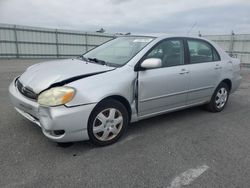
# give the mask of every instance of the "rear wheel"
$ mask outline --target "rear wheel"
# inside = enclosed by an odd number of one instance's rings
[[[206,105],[207,109],[212,112],[219,112],[223,110],[227,103],[229,95],[229,88],[227,84],[223,82],[217,87],[217,88],[214,93],[209,104]]]
[[[123,104],[118,101],[112,99],[108,99],[104,101],[97,105],[91,114],[88,124],[88,131],[89,137],[91,142],[96,145],[103,146],[115,143],[124,133],[126,129],[129,122],[128,113],[126,108]]]

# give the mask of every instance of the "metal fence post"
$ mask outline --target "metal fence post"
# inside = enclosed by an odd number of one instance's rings
[[[58,40],[58,31],[56,28],[55,32],[56,42],[56,55],[58,59],[59,57],[59,53]]]
[[[14,36],[15,40],[16,52],[16,58],[19,58],[19,52],[18,41],[17,34],[16,25],[14,25]]]
[[[86,31],[85,33],[85,47],[86,53],[88,50],[88,36]]]
[[[235,35],[233,31],[231,33],[230,43],[229,48],[229,52],[231,56],[233,56],[234,48],[234,35]]]

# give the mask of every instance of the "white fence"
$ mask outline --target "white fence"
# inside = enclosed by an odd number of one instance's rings
[[[72,31],[66,30],[52,29],[32,27],[11,25],[5,24],[0,24],[0,58],[61,58],[77,56],[113,38],[115,35],[90,32]]]
[[[204,37],[214,41],[215,42],[219,45],[227,52],[231,55],[235,56],[240,59],[242,63],[246,64],[250,64],[250,34],[233,34],[231,35],[212,35],[202,36]]]
[[[115,35],[111,34],[107,34],[92,32],[87,32],[68,30],[41,28],[36,27],[20,26],[5,24],[0,24],[0,58],[61,58],[72,57],[77,56],[115,37]],[[222,48],[230,54],[236,56],[240,59],[242,63],[250,64],[250,34],[238,34],[234,35],[212,35],[202,36],[214,41],[219,44]]]

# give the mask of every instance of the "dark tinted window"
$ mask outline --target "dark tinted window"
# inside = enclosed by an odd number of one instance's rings
[[[158,58],[162,60],[162,67],[168,67],[173,66],[180,65],[184,64],[184,51],[183,44],[182,40],[172,40],[171,39],[163,41],[154,47],[149,53],[146,57],[145,59],[152,58]]]

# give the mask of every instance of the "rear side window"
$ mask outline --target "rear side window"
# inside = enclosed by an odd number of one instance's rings
[[[219,57],[217,53],[212,46],[207,43],[203,41],[195,40],[188,40],[188,44],[190,57],[190,63],[201,63],[205,62],[218,61],[219,59]]]

